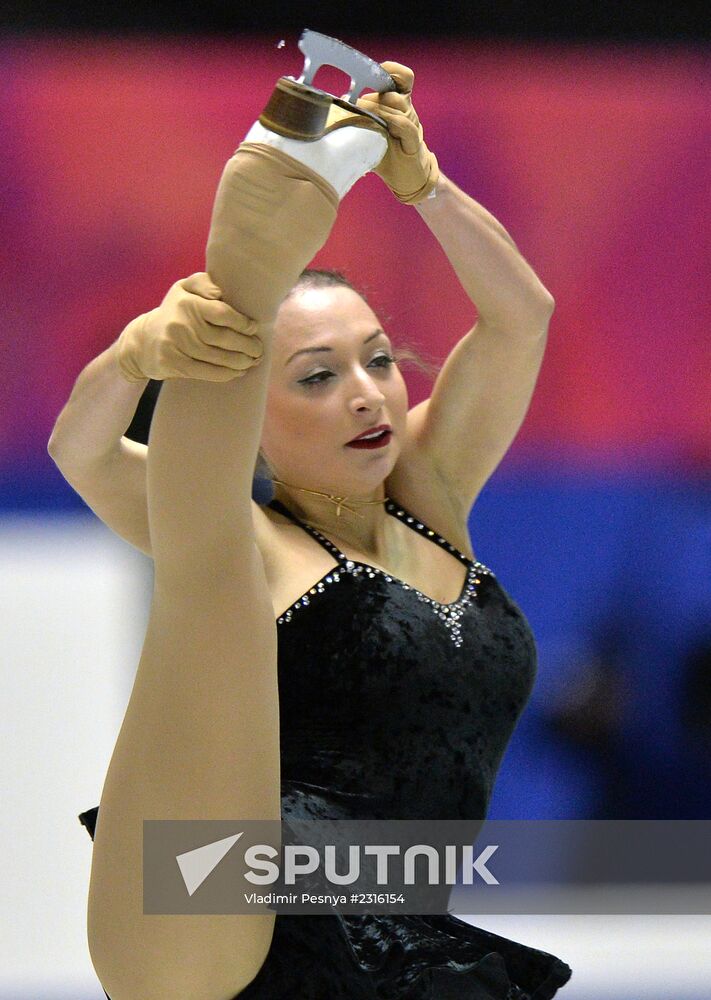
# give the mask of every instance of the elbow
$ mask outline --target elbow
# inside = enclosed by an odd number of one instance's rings
[[[48,441],[47,446],[47,453],[67,483],[73,486],[74,463],[70,458],[65,442],[53,432]]]
[[[555,307],[555,302],[552,296],[543,289],[543,293],[537,293],[534,297],[530,297],[520,306],[517,317],[507,324],[508,329],[517,331],[519,335],[528,339],[532,338],[537,341],[547,336],[550,320]]]
[[[67,451],[66,442],[61,435],[58,435],[55,427],[51,434],[47,444],[47,452],[50,457],[56,466],[64,473],[67,465]]]
[[[536,297],[535,303],[530,306],[529,313],[529,324],[536,337],[542,337],[547,336],[550,321],[555,308],[555,300],[544,288],[542,293]]]
[[[535,310],[546,321],[550,319],[555,309],[555,301],[553,297],[544,286],[541,286],[541,291],[536,297]]]
[[[66,437],[66,426],[63,418],[64,413],[63,409],[55,419],[47,444],[47,452],[54,462],[58,464],[61,453],[65,451]]]
[[[549,323],[555,308],[555,301],[553,297],[541,283],[537,282],[536,287],[528,290],[517,300],[514,310],[509,313],[508,320],[504,323],[500,321],[494,325],[518,331],[523,335],[532,336],[537,339],[547,334]]]
[[[53,430],[47,443],[47,452],[57,466],[59,464],[59,456],[60,450],[59,441],[55,430]]]
[[[87,450],[84,443],[72,439],[69,435],[67,429],[60,426],[62,420],[57,420],[47,443],[47,453],[57,467],[66,478],[68,473],[74,471],[77,466],[83,467],[87,458]],[[84,453],[80,450],[84,445]]]

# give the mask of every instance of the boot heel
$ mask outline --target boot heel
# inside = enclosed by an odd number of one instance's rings
[[[348,125],[378,131],[387,136],[387,125],[380,117],[339,98],[283,76],[278,81],[266,106],[258,120],[263,127],[286,138],[309,142],[316,141],[334,129]]]
[[[278,80],[274,90],[264,110],[257,120],[267,129],[288,138],[304,141],[314,141],[320,138],[324,133],[326,122],[333,99],[331,95],[294,81],[283,76]]]

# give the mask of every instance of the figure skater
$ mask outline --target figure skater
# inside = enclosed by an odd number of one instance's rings
[[[542,361],[553,301],[500,222],[441,173],[412,105],[412,71],[386,62],[399,92],[366,95],[354,111],[316,139],[286,138],[262,115],[226,166],[215,199],[205,270],[175,284],[159,307],[133,320],[113,345],[84,369],[55,427],[48,449],[64,475],[103,521],[155,560],[155,583],[143,650],[98,807],[80,815],[94,840],[88,911],[89,953],[110,1000],[447,1000],[548,1000],[570,978],[570,968],[554,956],[443,915],[143,915],[142,820],[153,819],[287,819],[291,816],[417,819],[485,818],[498,765],[535,680],[536,646],[527,619],[490,570],[475,558],[467,531],[470,509],[523,422]],[[480,317],[447,358],[429,399],[410,409],[395,346],[366,300],[337,273],[304,270],[330,233],[341,197],[371,168],[403,203],[413,204],[446,253]],[[122,437],[148,378],[165,380],[154,412],[148,448]],[[251,498],[255,464],[261,455],[272,475],[275,499],[261,506]],[[302,98],[297,89],[288,97],[298,126]],[[361,111],[377,112],[388,131]]]

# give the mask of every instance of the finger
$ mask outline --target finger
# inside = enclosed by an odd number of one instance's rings
[[[361,107],[367,111],[377,113],[377,111],[380,106],[380,101],[381,95],[374,93],[368,93],[359,98],[356,102],[356,107]]]
[[[197,272],[183,279],[179,283],[184,290],[208,299],[219,299],[222,295],[222,291],[211,279],[207,272]]]
[[[183,377],[212,382],[226,382],[244,375],[246,369],[236,370],[232,368],[215,365],[191,358],[177,351],[171,367]]]
[[[409,95],[404,95],[391,92],[381,94],[373,93],[364,94],[356,103],[356,106],[363,106],[367,110],[377,112],[378,108],[384,107],[388,107],[405,112],[407,112],[411,109],[412,105]]]
[[[261,361],[261,355],[250,354],[237,350],[231,350],[207,344],[201,343],[190,348],[190,357],[203,362],[235,370],[242,370],[253,366]]]
[[[214,327],[206,325],[199,329],[197,338],[191,339],[191,349],[186,353],[193,353],[193,349],[197,356],[203,356],[199,353],[198,344],[217,349],[229,353],[249,356],[251,358],[261,358],[263,354],[263,344],[260,338],[247,336],[224,327]]]
[[[409,95],[398,94],[390,92],[380,95],[380,107],[386,107],[406,113],[411,109],[412,105]]]
[[[398,92],[402,94],[408,94],[412,92],[414,81],[414,72],[407,66],[392,61],[388,61],[381,64],[382,68],[391,75],[398,87]]]
[[[212,300],[201,302],[198,307],[201,317],[210,324],[226,327],[249,336],[256,335],[258,324],[244,314],[235,310],[225,302]]]
[[[380,114],[387,124],[390,135],[400,141],[401,146],[404,153],[411,155],[418,151],[420,144],[419,128],[404,114],[386,109],[382,109]]]

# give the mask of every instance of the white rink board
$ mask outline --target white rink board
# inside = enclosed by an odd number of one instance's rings
[[[151,583],[151,561],[119,539],[90,514],[67,517],[5,517],[0,520],[0,702],[3,708],[1,760],[3,800],[0,822],[0,847],[4,861],[0,945],[0,997],[50,997],[54,994],[104,998],[91,965],[86,938],[86,910],[92,843],[76,814],[98,804],[105,774],[131,689],[147,620]]]

